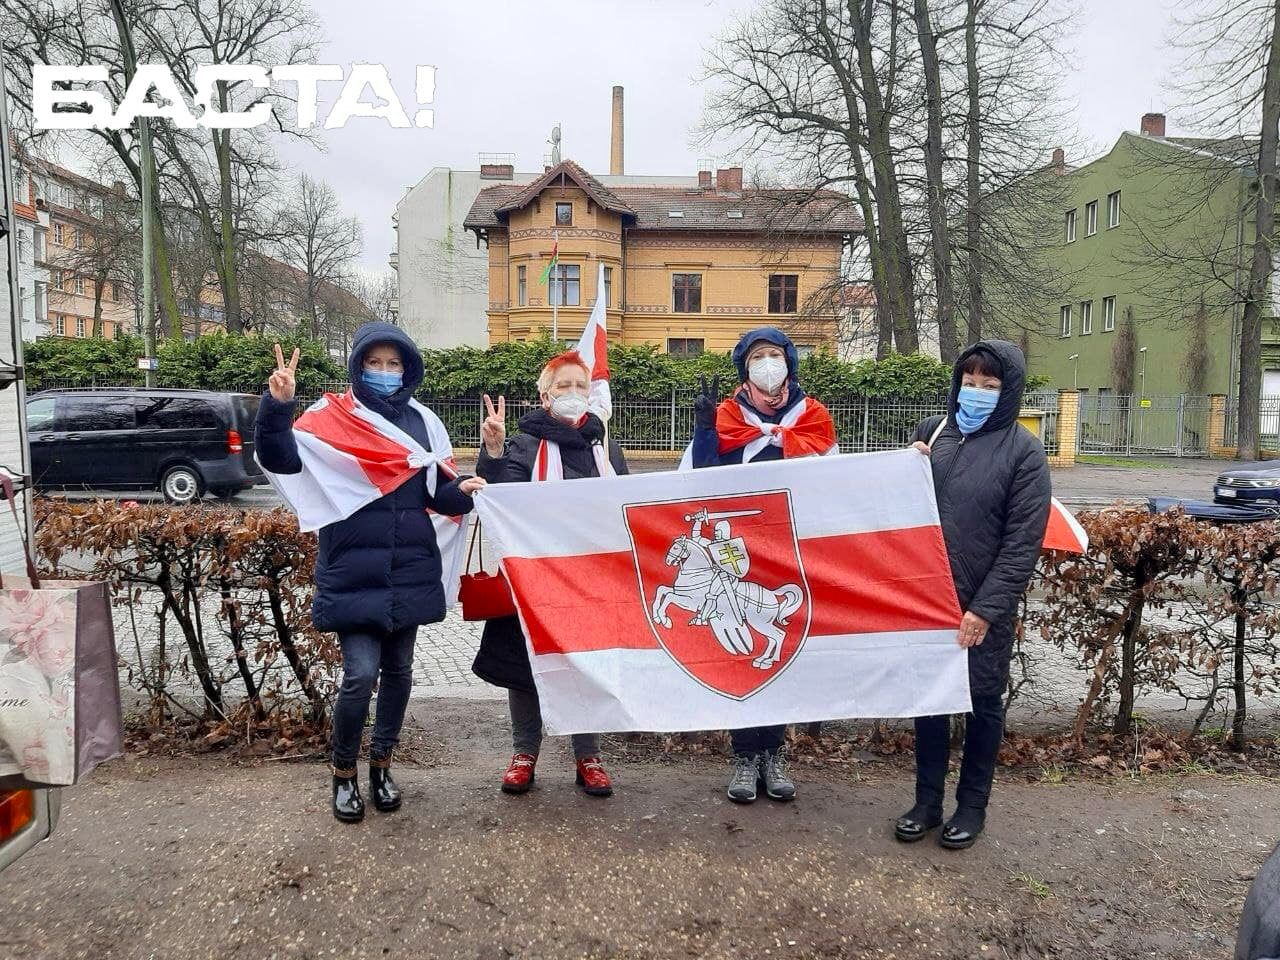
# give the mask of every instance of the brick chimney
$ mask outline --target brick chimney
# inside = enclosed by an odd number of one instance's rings
[[[509,163],[482,163],[480,166],[480,179],[513,180],[514,176],[514,165]]]
[[[740,166],[721,169],[716,170],[716,191],[723,193],[741,193],[743,184],[743,170]]]
[[[1166,116],[1162,113],[1146,113],[1141,117],[1140,130],[1141,134],[1149,137],[1164,138],[1166,134]]]
[[[713,184],[712,170],[700,170],[698,173],[698,184],[700,189],[707,190],[712,188]]]
[[[610,174],[616,176],[624,175],[624,129],[623,86],[615,85],[612,90],[611,147]]]
[[[1062,175],[1065,171],[1065,153],[1063,148],[1059,147],[1054,149],[1051,162],[1051,168],[1055,174]]]

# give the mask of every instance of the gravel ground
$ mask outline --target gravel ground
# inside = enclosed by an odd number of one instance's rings
[[[108,764],[68,795],[56,835],[6,872],[0,887],[0,954],[15,960],[377,957],[496,958],[1084,958],[1228,958],[1246,886],[1280,831],[1274,783],[1206,776],[1187,779],[1031,784],[1003,777],[996,785],[988,830],[973,850],[942,851],[932,839],[904,848],[890,838],[891,819],[910,803],[909,771],[899,763],[797,768],[801,797],[791,804],[730,805],[722,795],[725,765],[709,760],[610,761],[618,793],[602,801],[576,792],[564,743],[548,743],[532,793],[510,798],[496,789],[509,741],[501,705],[440,699],[413,705],[423,765],[397,768],[407,796],[402,811],[342,826],[327,813],[326,772],[319,764],[127,757]]]

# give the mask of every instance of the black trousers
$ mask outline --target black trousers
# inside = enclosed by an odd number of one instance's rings
[[[751,754],[765,752],[774,752],[785,743],[786,725],[771,726],[739,729],[730,731],[732,746],[735,754]]]
[[[1003,737],[1004,709],[1002,696],[973,695],[972,712],[966,715],[965,740],[956,796],[958,808],[985,810],[990,796],[998,752]],[[945,715],[915,718],[916,800],[917,805],[942,810],[950,749],[950,717]]]

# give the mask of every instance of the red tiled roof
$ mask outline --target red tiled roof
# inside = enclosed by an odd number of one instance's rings
[[[634,212],[612,192],[572,160],[564,160],[527,187],[517,188],[518,194],[500,206],[495,211],[499,217],[503,215],[523,208],[532,202],[552,182],[563,175],[577,183],[597,205],[621,214],[629,214]]]
[[[670,187],[631,185],[605,188],[570,161],[566,161],[530,186],[498,185],[481,190],[464,219],[464,228],[478,231],[502,227],[509,212],[523,208],[535,198],[557,172],[568,166],[594,185],[581,185],[601,206],[620,212],[633,230],[692,231],[781,232],[848,234],[863,232],[864,224],[848,197],[836,192],[795,189],[747,190],[729,193],[694,187]]]
[[[877,303],[874,288],[868,284],[855,284],[851,283],[845,285],[842,291],[841,301],[845,307],[852,308],[875,307]]]

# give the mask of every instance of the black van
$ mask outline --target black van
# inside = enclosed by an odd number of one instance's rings
[[[221,393],[190,389],[127,388],[96,388],[88,389],[54,389],[33,394],[26,403],[27,429],[32,456],[32,475],[37,488],[159,489],[171,504],[190,503],[207,492],[226,499],[247,488],[267,482],[252,455],[253,428],[260,399],[257,395]]]

